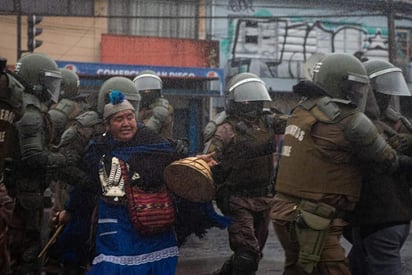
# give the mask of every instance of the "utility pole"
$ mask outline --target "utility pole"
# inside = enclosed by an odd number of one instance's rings
[[[396,46],[396,29],[395,22],[394,17],[395,19],[394,1],[392,0],[387,0],[386,5],[387,18],[388,36],[388,61],[394,65],[400,68],[404,67],[398,57]],[[399,111],[401,109],[400,104],[400,100],[401,100],[399,96],[393,96],[394,104],[395,109]]]
[[[14,0],[14,9],[16,10],[17,14],[17,60],[19,60],[22,54],[21,45],[21,0]]]
[[[388,61],[395,65],[396,65],[397,60],[396,55],[396,39],[395,41],[396,31],[394,19],[394,13],[393,0],[387,0],[386,5],[387,20],[388,34],[388,54],[389,59]]]

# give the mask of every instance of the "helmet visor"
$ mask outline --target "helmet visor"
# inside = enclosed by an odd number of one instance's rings
[[[141,106],[143,107],[147,107],[155,102],[156,99],[161,97],[161,95],[160,90],[141,90],[139,92],[141,96]]]
[[[374,91],[385,94],[389,95],[404,96],[411,96],[411,93],[400,69],[396,68],[389,68],[393,70],[379,75],[371,75],[371,84]]]
[[[135,77],[133,81],[139,91],[146,90],[161,90],[162,88],[162,82],[160,78],[158,76],[150,74],[143,74]]]
[[[235,102],[234,105],[235,112],[239,115],[242,116],[249,118],[256,118],[263,110],[264,102],[262,101],[254,101],[250,102],[244,101],[246,102]]]
[[[264,82],[258,79],[252,78],[246,79],[238,82],[228,89],[233,94],[234,102],[256,101],[271,101],[271,99]]]
[[[62,77],[61,73],[56,72],[44,71],[41,75],[40,80],[40,84],[44,86],[47,91],[47,92],[50,96],[51,100],[56,103],[58,102],[59,98]]]
[[[140,100],[132,100],[128,99],[128,100],[133,107],[134,107],[136,116],[136,120],[138,117],[138,116],[140,105]]]
[[[369,85],[363,83],[351,81],[345,81],[345,94],[347,98],[363,112],[365,111],[367,99],[367,96]]]

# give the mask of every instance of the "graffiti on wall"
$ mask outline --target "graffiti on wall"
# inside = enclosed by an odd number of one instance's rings
[[[227,60],[225,67],[226,76],[230,76],[243,71],[253,72],[262,77],[277,78],[304,78],[304,64],[310,56],[316,53],[343,52],[353,54],[361,59],[370,58],[388,59],[387,31],[385,27],[380,28],[367,26],[362,24],[342,21],[338,22],[323,20],[316,20],[312,22],[295,19],[268,19],[267,15],[263,18],[241,19],[235,17],[229,21],[229,37],[224,50]],[[409,30],[399,30],[396,37],[397,56],[410,63]]]

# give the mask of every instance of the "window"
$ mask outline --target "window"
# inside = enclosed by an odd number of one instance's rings
[[[120,34],[144,36],[153,36],[175,38],[189,38],[193,39],[197,38],[197,17],[198,13],[197,9],[198,5],[198,0],[154,0],[150,1],[138,0],[109,0],[109,16],[111,16],[109,23],[109,32],[113,34]],[[119,16],[125,16],[125,18],[119,18]]]

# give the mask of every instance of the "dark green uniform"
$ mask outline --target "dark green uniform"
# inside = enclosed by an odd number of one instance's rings
[[[14,180],[12,176],[13,171],[14,161],[19,158],[19,149],[16,129],[14,123],[20,116],[23,87],[10,73],[1,71],[0,74],[0,274],[7,274],[10,270],[10,262],[9,239],[7,232],[14,206],[14,202],[10,196],[6,187],[13,188]]]
[[[38,254],[41,249],[41,234],[43,211],[43,194],[49,183],[51,177],[58,167],[64,167],[67,163],[64,155],[56,153],[50,151],[51,126],[47,114],[47,104],[52,101],[57,102],[61,80],[61,74],[54,60],[43,54],[32,53],[22,56],[16,65],[14,75],[18,81],[24,85],[24,89],[21,118],[15,124],[17,131],[17,139],[20,151],[20,158],[16,160],[15,179],[15,208],[13,212],[12,222],[10,226],[12,270],[12,274],[40,274],[41,268]]]
[[[343,229],[347,225],[345,214],[353,209],[360,195],[361,183],[361,172],[359,163],[366,161],[375,162],[383,170],[391,168],[390,163],[394,162],[396,157],[394,152],[378,133],[376,129],[367,117],[348,102],[335,101],[327,97],[320,97],[315,99],[304,101],[294,109],[286,127],[284,141],[276,185],[277,193],[271,215],[276,232],[285,250],[286,257],[284,274],[308,274],[304,271],[305,266],[309,266],[321,274],[350,274],[345,257],[345,252],[339,242]],[[304,243],[296,241],[300,238],[305,238]],[[312,265],[311,261],[320,263]]]
[[[275,167],[275,154],[277,146],[276,140],[277,134],[283,134],[283,125],[277,115],[263,111],[264,102],[272,101],[264,82],[253,73],[241,73],[232,77],[227,83],[225,90],[225,111],[220,113],[211,121],[207,124],[204,133],[204,138],[206,145],[204,152],[209,153],[214,152],[218,165],[212,168],[213,178],[217,189],[216,194],[216,201],[218,206],[223,213],[231,217],[232,222],[228,229],[230,246],[234,255],[228,260],[216,274],[223,275],[253,275],[257,269],[268,234],[268,226],[270,222],[269,213],[273,203]]]
[[[260,116],[255,121],[250,121],[236,117],[228,117],[218,126],[208,148],[207,153],[216,151],[219,164],[217,168],[213,170],[215,182],[217,186],[217,204],[223,212],[231,217],[232,222],[228,230],[229,235],[230,247],[234,252],[232,259],[233,269],[246,270],[257,270],[259,261],[268,235],[268,226],[270,222],[269,213],[273,203],[274,154],[276,150],[275,133],[274,128],[265,121],[265,116]],[[246,261],[241,262],[244,256]],[[244,269],[244,265],[248,265],[246,269]]]

